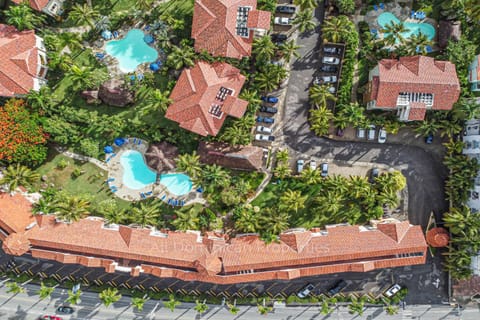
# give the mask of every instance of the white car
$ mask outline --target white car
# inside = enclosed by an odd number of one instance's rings
[[[315,288],[313,284],[309,284],[304,287],[301,291],[297,293],[297,296],[300,298],[306,298],[314,289]]]
[[[318,85],[330,83],[336,83],[337,81],[337,77],[335,76],[323,76],[319,77],[316,77],[314,81],[314,84]]]
[[[255,140],[260,141],[274,141],[275,139],[275,137],[274,136],[270,136],[266,135],[256,134],[255,136]]]
[[[303,171],[304,167],[304,161],[303,159],[299,159],[298,161],[297,159],[297,172],[300,173]]]
[[[310,162],[310,166],[311,170],[316,170],[317,166],[316,161],[312,159]]]
[[[292,25],[293,21],[293,19],[285,17],[275,17],[274,20],[274,24],[281,25]]]
[[[387,138],[387,133],[385,129],[383,128],[382,127],[379,131],[378,136],[378,143],[385,143]]]
[[[262,133],[272,133],[272,129],[268,127],[262,126],[257,126],[257,127],[256,131]]]
[[[364,139],[366,135],[364,134],[366,133],[364,128],[357,128],[357,138]]]
[[[399,284],[395,284],[389,288],[384,294],[386,297],[390,297],[389,298],[393,296],[397,293],[402,289],[400,285]]]
[[[323,63],[326,64],[338,65],[340,63],[340,59],[336,57],[326,56],[324,56],[322,60]]]
[[[369,125],[368,128],[367,136],[367,140],[374,140],[375,138],[375,133],[376,133],[375,129],[375,125]]]

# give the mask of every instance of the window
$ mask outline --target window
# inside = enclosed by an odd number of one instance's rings
[[[209,113],[216,117],[220,118],[221,117],[223,113],[221,109],[221,106],[217,104],[212,104],[209,110]]]
[[[402,92],[398,94],[397,101],[397,106],[406,106],[410,104],[410,102],[420,102],[425,103],[426,106],[429,107],[433,106],[433,94],[423,93]]]
[[[233,91],[233,90],[228,88],[222,87],[221,87],[218,92],[216,96],[216,99],[222,101],[224,101],[225,100],[227,95],[232,95]]]
[[[248,37],[249,35],[247,24],[249,11],[251,10],[251,7],[245,7],[241,6],[237,8],[236,29],[236,34],[243,37]]]

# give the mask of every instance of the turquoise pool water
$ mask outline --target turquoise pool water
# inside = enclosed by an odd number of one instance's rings
[[[172,174],[162,174],[161,176],[160,183],[166,187],[170,193],[175,194],[173,195],[180,196],[189,193],[192,188],[192,183],[191,179],[187,175],[180,173],[174,173]]]
[[[404,38],[409,38],[411,35],[420,33],[420,32],[427,36],[430,41],[434,38],[436,32],[434,27],[430,24],[426,23],[420,23],[404,22],[405,27],[409,31],[402,33]],[[384,12],[378,16],[377,21],[379,25],[383,28],[388,24],[390,24],[392,21],[396,23],[400,23],[400,20],[393,14],[389,12]]]
[[[143,156],[140,152],[133,150],[129,150],[122,153],[120,160],[120,162],[124,170],[122,179],[125,186],[131,189],[137,190],[141,189],[150,184],[155,183],[157,174],[146,165]]]
[[[139,152],[134,150],[127,150],[121,154],[120,162],[124,170],[122,179],[125,186],[131,189],[136,190],[142,189],[147,186],[156,182],[157,174],[146,165],[143,155]],[[192,182],[188,175],[180,173],[173,173],[171,174],[162,174],[160,177],[160,183],[166,187],[169,192],[177,196],[180,196],[188,193],[192,188]]]
[[[119,67],[122,72],[133,72],[139,64],[155,61],[158,57],[158,52],[144,42],[144,32],[139,29],[131,29],[123,39],[111,41],[107,43],[105,49],[108,54],[116,58],[119,63]]]

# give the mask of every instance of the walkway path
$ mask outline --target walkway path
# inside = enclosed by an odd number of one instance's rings
[[[68,151],[59,146],[55,146],[54,149],[63,155],[76,160],[93,163],[94,164],[103,170],[108,171],[107,164],[97,159],[83,155],[82,155]]]

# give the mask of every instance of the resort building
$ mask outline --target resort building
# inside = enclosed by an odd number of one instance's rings
[[[42,85],[46,84],[47,62],[46,50],[44,46],[43,39],[35,35],[34,30],[23,31],[21,32],[12,26],[0,24],[0,57],[2,57],[0,65],[0,96],[7,97],[11,97],[25,95],[31,90],[39,90]]]
[[[396,110],[400,121],[410,121],[423,120],[427,110],[450,110],[458,99],[460,94],[460,86],[456,72],[455,65],[447,61],[438,61],[426,56],[414,56],[410,57],[402,57],[398,60],[394,59],[382,59],[375,68],[370,71],[368,86],[364,98],[368,110],[376,109],[383,110]]]
[[[193,67],[183,70],[170,96],[170,98],[173,102],[166,111],[166,118],[179,123],[180,127],[203,136],[211,135],[214,136],[219,132],[225,120],[226,116],[232,116],[240,119],[244,114],[246,110],[248,102],[238,98],[239,93],[246,79],[238,69],[226,63],[216,63],[212,64],[202,61],[197,61]]]
[[[469,81],[471,84],[471,90],[475,92],[480,92],[480,54],[476,56],[474,60],[469,67]]]
[[[63,8],[65,0],[28,0],[29,3],[31,8],[38,11],[43,12],[51,16],[55,17],[59,16],[63,14]],[[26,0],[12,0],[13,3],[19,4]]]
[[[254,37],[263,36],[270,29],[271,13],[267,11],[256,10],[257,0],[195,0],[191,35],[195,42],[195,49],[198,53],[204,50],[214,56],[220,56],[240,59],[243,57],[251,55],[252,44]]]
[[[208,233],[202,236],[198,231],[177,232],[135,228],[120,225],[106,224],[102,218],[91,217],[72,223],[57,221],[54,215],[38,215],[32,218],[27,210],[16,210],[17,205],[21,208],[28,205],[27,200],[23,200],[18,196],[3,195],[0,199],[0,226],[2,230],[3,250],[8,254],[56,261],[67,264],[79,264],[89,267],[102,267],[109,273],[122,272],[137,276],[143,273],[162,278],[176,278],[185,281],[197,281],[224,284],[281,279],[285,280],[308,276],[346,272],[366,272],[377,269],[420,264],[425,264],[427,245],[421,227],[410,225],[408,221],[400,222],[396,220],[372,221],[372,226],[331,225],[324,230],[317,228],[310,230],[296,229],[280,234],[278,242],[266,244],[255,234],[240,235],[230,239],[224,234]]]
[[[240,170],[257,171],[261,170],[263,166],[264,155],[264,151],[262,148],[255,146],[232,146],[226,143],[216,142],[208,142],[200,141],[197,152],[200,157],[200,161],[209,164],[214,164],[229,168]]]

